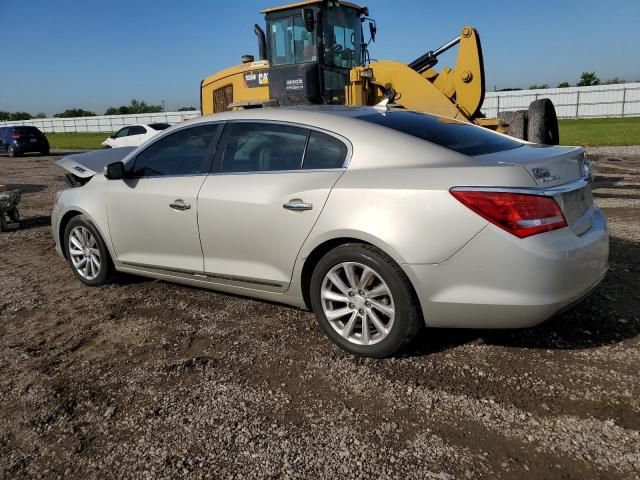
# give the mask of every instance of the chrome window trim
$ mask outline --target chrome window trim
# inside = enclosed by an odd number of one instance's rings
[[[242,123],[259,123],[281,125],[300,128],[326,134],[337,139],[347,146],[347,153],[342,167],[335,169],[314,169],[305,171],[316,171],[343,170],[349,167],[353,153],[353,145],[347,138],[342,135],[323,128],[311,125],[293,122],[268,119],[235,119],[226,121],[227,124]],[[272,173],[281,173],[285,170],[264,170],[266,171],[246,172],[223,172],[227,174],[244,173],[249,174]],[[304,157],[307,145],[305,143],[305,150],[303,153],[303,160],[299,170],[288,170],[288,172],[299,172],[303,171]]]
[[[583,177],[558,186],[545,188],[541,187],[506,187],[496,186],[455,186],[450,188],[449,191],[474,191],[497,192],[502,192],[517,193],[533,195],[540,195],[554,197],[566,193],[581,189],[590,184],[588,177]]]
[[[131,178],[126,180],[140,181],[140,180],[164,178],[168,179],[173,178],[198,177],[218,176],[237,175],[252,175],[265,174],[269,175],[278,174],[308,173],[329,172],[343,172],[347,169],[343,167],[344,168],[322,169],[294,170],[274,170],[254,172],[253,171],[245,172],[214,172],[199,174],[184,174],[167,176],[169,175],[159,175],[139,177]]]

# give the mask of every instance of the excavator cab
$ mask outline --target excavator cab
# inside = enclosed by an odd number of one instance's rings
[[[280,105],[319,104],[345,104],[345,87],[349,81],[349,73],[352,68],[364,65],[368,59],[367,44],[364,40],[363,26],[368,14],[367,8],[347,2],[320,0],[311,0],[303,2],[264,10],[266,18],[266,35],[256,24],[256,32],[260,40],[261,60],[269,60],[269,78],[270,98]],[[370,34],[375,37],[375,23],[370,20]]]

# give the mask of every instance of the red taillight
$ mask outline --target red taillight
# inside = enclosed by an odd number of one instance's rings
[[[12,133],[12,138],[17,139],[21,137],[21,135],[17,133]]]
[[[529,236],[562,228],[568,226],[563,214],[555,199],[540,195],[509,192],[500,192],[456,189],[452,189],[451,194],[463,204],[487,220],[510,233],[520,238],[524,238]]]

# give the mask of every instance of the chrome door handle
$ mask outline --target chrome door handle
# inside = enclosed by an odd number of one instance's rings
[[[288,210],[297,211],[303,211],[310,210],[313,208],[312,204],[303,202],[300,200],[292,200],[287,203],[283,204],[283,208]]]
[[[178,199],[173,202],[173,203],[169,204],[170,208],[180,211],[184,211],[190,209],[191,205],[187,203],[186,203],[182,200]]]

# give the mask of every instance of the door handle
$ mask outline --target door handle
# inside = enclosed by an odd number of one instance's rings
[[[180,199],[173,201],[173,203],[169,204],[170,208],[180,211],[184,211],[190,209],[191,205],[187,203]]]
[[[287,203],[283,204],[283,208],[288,210],[295,211],[302,211],[311,210],[313,207],[311,203],[306,203],[298,199],[293,199],[295,200],[292,200]]]

